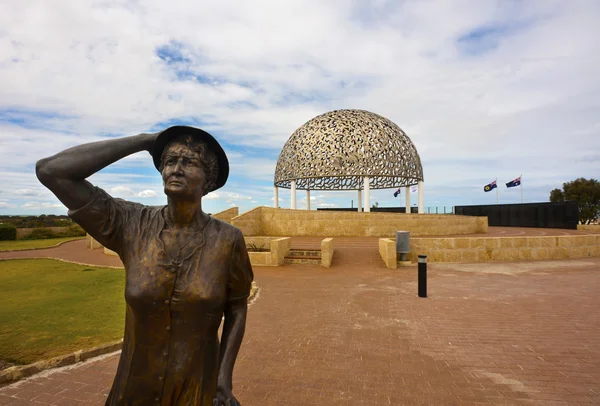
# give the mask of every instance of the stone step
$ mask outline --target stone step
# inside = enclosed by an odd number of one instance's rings
[[[321,259],[320,257],[312,256],[286,256],[284,259],[284,263],[287,264],[306,264],[317,265],[321,264]]]
[[[306,257],[306,256],[310,257],[314,257],[321,258],[321,251],[319,250],[310,250],[294,249],[292,248],[287,256],[292,257]]]

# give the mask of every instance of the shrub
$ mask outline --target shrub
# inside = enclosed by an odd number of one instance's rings
[[[16,240],[17,231],[15,226],[11,224],[0,224],[0,241],[15,240]]]
[[[31,240],[46,239],[57,238],[72,237],[85,236],[85,232],[79,225],[75,224],[62,231],[56,232],[49,228],[37,228],[33,230],[30,234],[22,238],[22,240]]]
[[[22,240],[35,240],[42,239],[59,238],[58,233],[53,232],[51,229],[47,228],[35,228],[29,235],[22,237]]]
[[[70,237],[85,236],[86,232],[77,224],[73,224],[73,225],[69,227],[66,231],[59,233],[61,237]]]

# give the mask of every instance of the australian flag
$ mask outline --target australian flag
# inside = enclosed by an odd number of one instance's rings
[[[519,177],[515,179],[505,184],[507,188],[515,187],[521,185],[521,177]]]
[[[401,192],[401,188],[398,188],[394,193],[394,197],[397,197]]]
[[[484,187],[484,191],[487,192],[488,192],[496,188],[497,188],[496,180],[485,186]]]

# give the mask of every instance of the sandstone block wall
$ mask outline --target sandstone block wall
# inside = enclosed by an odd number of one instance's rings
[[[379,238],[379,252],[387,268],[392,269],[397,269],[397,262],[396,243],[395,239],[385,238]]]
[[[253,245],[259,248],[269,248],[270,252],[249,252],[250,261],[253,266],[278,266],[283,265],[285,256],[288,256],[291,246],[291,238],[287,237],[282,238],[274,237],[259,237],[245,236],[245,241],[248,246]]]
[[[578,224],[577,226],[577,230],[589,231],[590,232],[599,233],[600,235],[600,224],[592,224],[586,225]]]
[[[239,214],[239,208],[237,207],[233,207],[226,210],[217,213],[212,215],[212,217],[219,219],[231,224],[231,222],[233,218],[238,216]]]
[[[321,245],[321,262],[323,267],[330,268],[334,252],[333,242],[333,238],[327,238],[322,240]]]
[[[90,235],[86,233],[86,247],[89,249],[94,249],[103,248],[102,244],[100,243],[96,240]]]
[[[118,256],[118,254],[116,252],[109,249],[105,247],[104,248],[104,253],[108,255],[114,256]]]
[[[317,211],[278,209],[263,206],[254,209],[233,219],[232,224],[241,229],[245,235],[290,236],[320,236],[327,237],[350,236],[374,236],[387,237],[394,236],[396,231],[403,230],[410,231],[413,236],[472,234],[487,233],[488,228],[487,217],[479,217],[448,215],[407,214],[399,213],[368,213]]]
[[[235,226],[241,230],[244,236],[268,235],[263,233],[262,228],[262,223],[261,214],[263,207],[257,207],[249,211],[235,217],[231,218],[231,224]]]
[[[549,260],[594,257],[600,257],[600,235],[567,235],[563,236],[517,237],[493,237],[479,238],[475,237],[457,238],[424,238],[411,240],[411,252],[408,257],[416,262],[418,254],[424,254],[428,256],[428,262],[481,262],[535,260]]]
[[[284,264],[285,257],[289,254],[291,247],[291,238],[287,237],[275,239],[271,241],[271,266],[279,266]]]

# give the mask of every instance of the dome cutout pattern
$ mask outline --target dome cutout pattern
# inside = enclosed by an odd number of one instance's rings
[[[420,158],[413,143],[403,130],[393,122],[377,114],[362,110],[348,110],[332,111],[318,116],[308,121],[294,132],[283,147],[277,162],[274,181],[275,187],[290,188],[292,180],[296,180],[296,188],[302,190],[363,190],[363,177],[369,176],[370,189],[394,188],[414,185],[423,180],[423,172]]]

